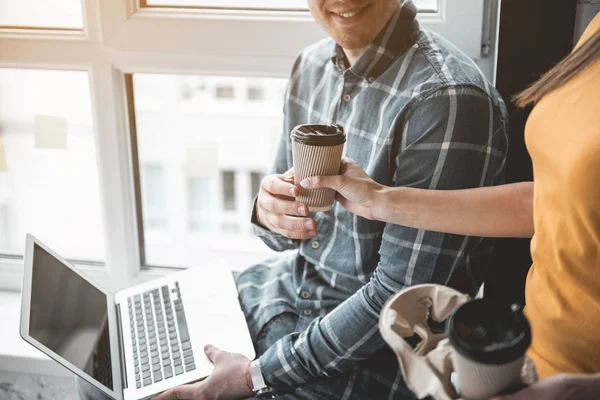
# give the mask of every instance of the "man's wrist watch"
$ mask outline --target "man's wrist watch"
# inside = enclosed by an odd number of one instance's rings
[[[257,398],[264,399],[271,399],[277,397],[278,393],[272,387],[268,386],[265,382],[260,368],[260,364],[258,359],[251,362],[250,367],[250,376],[252,383],[252,389],[254,394]]]

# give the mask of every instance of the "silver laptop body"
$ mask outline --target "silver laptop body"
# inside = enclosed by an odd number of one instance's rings
[[[163,391],[179,385],[199,380],[209,375],[213,367],[203,352],[204,345],[212,344],[224,350],[242,354],[250,359],[256,357],[231,272],[227,269],[197,267],[119,291],[113,294],[86,278],[70,264],[31,235],[27,235],[23,282],[20,333],[25,340],[112,398],[119,400],[134,400],[150,398]]]

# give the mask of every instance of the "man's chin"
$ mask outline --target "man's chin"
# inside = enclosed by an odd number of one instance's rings
[[[356,51],[363,50],[371,44],[372,40],[359,38],[359,40],[355,37],[350,38],[346,37],[340,37],[342,38],[336,39],[336,43],[341,46],[345,50]]]

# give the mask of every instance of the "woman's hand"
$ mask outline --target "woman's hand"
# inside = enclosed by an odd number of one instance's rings
[[[517,393],[507,396],[495,397],[491,400],[596,400],[600,398],[600,375],[587,375],[559,374],[539,382]]]
[[[299,183],[303,188],[308,189],[330,188],[337,192],[336,199],[339,203],[349,211],[355,214],[372,220],[377,219],[377,209],[382,205],[378,198],[385,187],[371,179],[361,168],[355,161],[343,157],[340,169],[340,175],[328,176],[317,176],[306,178]]]

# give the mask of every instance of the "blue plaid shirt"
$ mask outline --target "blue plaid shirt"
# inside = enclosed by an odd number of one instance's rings
[[[469,188],[502,184],[507,147],[506,109],[503,101],[472,60],[443,38],[418,26],[415,6],[406,1],[354,66],[350,66],[341,48],[328,38],[302,51],[295,63],[286,95],[284,129],[273,173],[282,173],[293,166],[289,133],[296,124],[342,124],[348,137],[344,155],[355,160],[376,181],[385,185],[445,190]],[[453,286],[463,291],[474,293],[491,250],[490,243],[480,238],[426,231],[357,217],[335,203],[331,211],[314,214],[318,229],[318,235],[310,240],[291,240],[255,225],[255,232],[270,247],[278,251],[293,250],[265,263],[262,273],[241,274],[238,284],[242,304],[249,314],[249,323],[257,330],[281,313],[295,313],[300,319],[296,332],[288,334],[273,345],[259,358],[265,380],[276,388],[287,389],[362,368],[391,398],[400,381],[397,363],[378,331],[379,313],[389,296],[408,286],[431,282]],[[349,395],[355,382],[350,378],[343,394]],[[389,362],[372,362],[373,356],[382,354]]]

